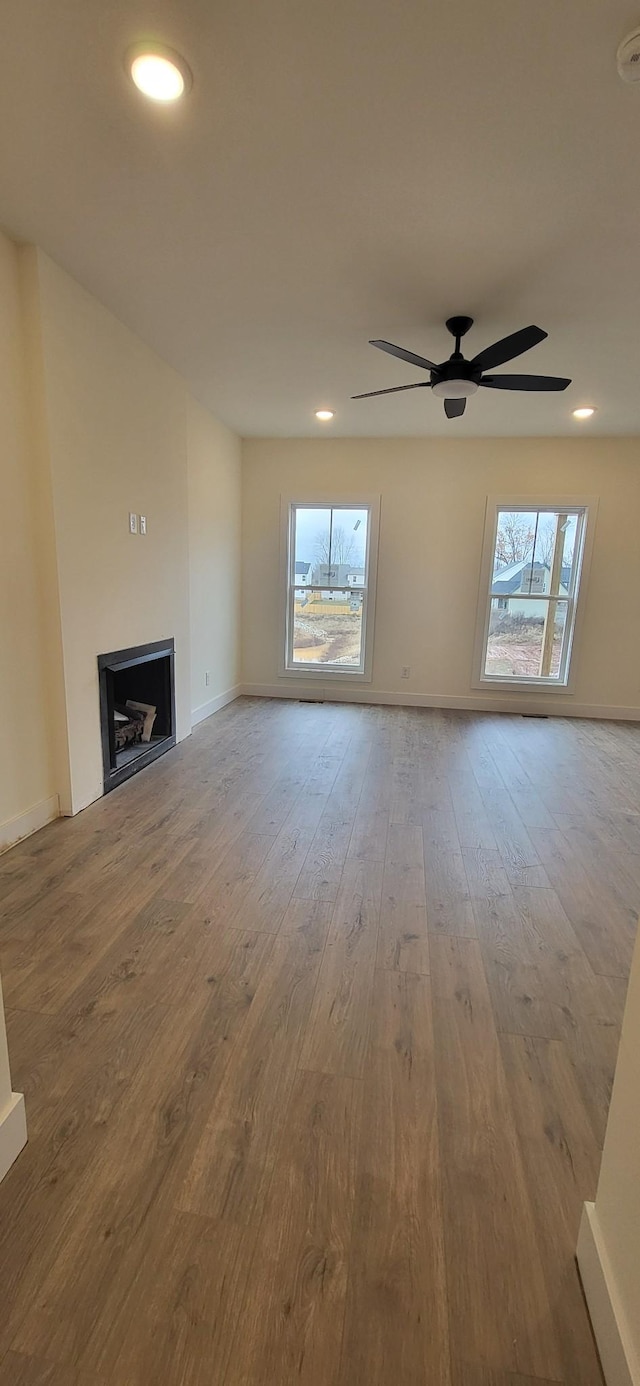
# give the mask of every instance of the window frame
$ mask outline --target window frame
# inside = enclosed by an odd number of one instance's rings
[[[280,610],[280,647],[279,676],[319,683],[325,682],[364,683],[372,681],[372,676],[380,513],[380,495],[361,494],[356,497],[340,497],[333,500],[317,499],[317,492],[312,499],[296,496],[281,496]],[[296,588],[304,585],[295,583],[294,515],[297,508],[324,510],[368,510],[367,543],[365,558],[365,583],[356,585],[347,584],[336,590],[363,593],[362,631],[362,661],[359,668],[353,669],[316,663],[292,663],[293,608]],[[304,584],[305,590],[314,590],[313,584]]]
[[[548,692],[564,695],[571,694],[575,683],[576,657],[581,636],[589,572],[592,554],[598,505],[598,497],[581,495],[553,497],[510,496],[501,494],[487,496],[478,598],[471,687],[478,689],[518,690]],[[578,558],[574,565],[569,596],[556,598],[566,606],[569,629],[563,660],[563,679],[552,676],[533,676],[519,677],[485,674],[485,663],[492,601],[497,597],[492,591],[493,567],[499,512],[521,511],[558,513],[579,511],[583,515]],[[517,593],[519,599],[538,601],[553,600],[550,594],[533,593],[529,595]]]

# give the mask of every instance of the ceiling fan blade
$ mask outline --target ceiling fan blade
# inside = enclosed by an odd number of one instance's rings
[[[537,375],[513,375],[506,374],[497,376],[485,376],[481,379],[480,384],[489,388],[519,391],[539,392],[556,391],[563,391],[571,384],[571,380],[567,378]]]
[[[471,364],[483,370],[488,370],[507,362],[530,349],[545,339],[549,335],[537,326],[531,325],[498,341],[477,355],[473,360]]]
[[[367,392],[350,397],[353,399],[359,399],[382,395],[419,388],[431,388],[431,381],[421,381],[412,384]]]
[[[444,402],[445,413],[449,419],[460,417],[464,414],[466,403],[466,398],[452,399],[447,398]]]
[[[395,345],[384,340],[372,340],[368,343],[392,355],[409,363],[428,370],[432,370],[437,369],[436,364],[425,358],[401,347]]]

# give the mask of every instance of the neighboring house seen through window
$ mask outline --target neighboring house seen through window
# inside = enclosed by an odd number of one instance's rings
[[[490,546],[483,567],[486,596],[480,610],[481,631],[479,681],[483,683],[566,686],[568,682],[587,521],[587,506],[546,507],[519,509],[497,505],[489,510],[485,545]]]

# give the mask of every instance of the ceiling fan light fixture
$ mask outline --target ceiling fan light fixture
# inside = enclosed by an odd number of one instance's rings
[[[580,407],[573,410],[573,416],[576,420],[583,421],[592,417],[596,412],[595,407],[587,406]]]
[[[453,378],[436,382],[433,386],[433,394],[440,398],[461,399],[465,399],[470,397],[476,393],[478,389],[478,383],[472,380],[460,378],[458,379]]]
[[[466,316],[454,316],[446,320],[446,328],[455,339],[455,348],[447,361],[435,363],[428,358],[383,339],[371,339],[369,344],[429,373],[429,378],[403,385],[397,385],[352,396],[355,400],[423,388],[431,389],[435,396],[443,399],[445,412],[448,419],[458,419],[464,414],[467,399],[476,393],[479,387],[506,391],[545,392],[565,390],[572,384],[569,377],[506,373],[492,374],[495,367],[501,366],[530,350],[544,340],[548,334],[538,326],[532,324],[497,341],[469,360],[461,353],[460,344],[473,324],[473,318]]]

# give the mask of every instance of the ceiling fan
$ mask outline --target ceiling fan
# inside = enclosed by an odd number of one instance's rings
[[[430,372],[430,380],[419,381],[412,384],[368,392],[351,397],[359,399],[419,388],[432,388],[435,395],[444,399],[445,413],[449,419],[459,417],[465,412],[466,399],[477,392],[479,387],[517,391],[541,392],[565,390],[572,382],[568,378],[538,375],[484,374],[526,352],[549,335],[537,326],[529,326],[504,338],[482,351],[470,361],[466,360],[460,350],[460,343],[473,324],[473,318],[466,316],[455,316],[447,320],[446,327],[455,339],[455,349],[447,361],[437,364],[413,352],[383,340],[372,340],[370,344],[392,355]]]

